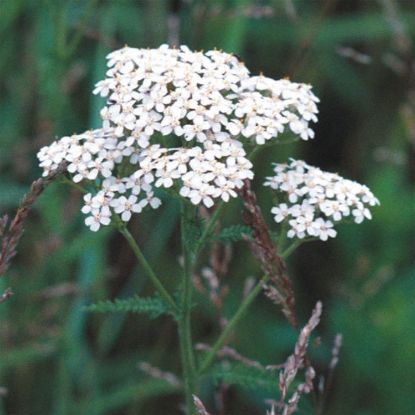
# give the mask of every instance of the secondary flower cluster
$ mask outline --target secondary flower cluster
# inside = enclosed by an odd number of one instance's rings
[[[276,81],[263,76],[251,77],[247,68],[234,56],[221,51],[193,52],[184,46],[177,49],[164,45],[157,49],[138,49],[126,47],[108,54],[108,69],[105,80],[98,82],[94,92],[108,99],[101,111],[102,128],[63,138],[40,150],[38,157],[45,176],[55,170],[62,161],[68,164],[67,169],[75,183],[85,180],[92,181],[97,188],[96,192],[87,194],[82,211],[88,215],[85,222],[94,231],[109,223],[113,212],[120,214],[122,220],[129,221],[132,213],[140,212],[147,204],[157,209],[161,202],[154,195],[155,187],[173,188],[196,205],[201,203],[210,208],[218,197],[227,202],[243,184],[243,180],[253,178],[252,164],[248,159],[243,145],[249,143],[262,144],[288,130],[305,140],[314,136],[309,123],[317,121],[317,100],[308,85],[293,83],[287,80]]]
[[[289,227],[287,235],[291,238],[296,237],[301,239],[307,237],[314,237],[325,241],[330,237],[336,237],[336,232],[333,228],[335,222],[338,222],[350,216],[356,223],[360,223],[366,218],[371,220],[371,214],[368,207],[379,204],[378,200],[366,186],[344,178],[336,174],[323,171],[316,167],[310,166],[303,161],[291,160],[290,164],[275,164],[275,176],[268,177],[264,184],[277,191],[279,196],[283,196],[283,202],[272,208],[271,212],[274,216],[274,220],[278,223],[288,221]]]

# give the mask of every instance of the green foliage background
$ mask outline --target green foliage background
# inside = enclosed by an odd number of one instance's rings
[[[219,48],[238,54],[252,72],[312,84],[322,103],[314,141],[278,147],[258,157],[256,182],[261,206],[271,206],[266,192],[258,185],[271,170],[270,162],[294,156],[367,184],[381,201],[372,221],[358,226],[342,226],[335,241],[303,245],[289,262],[290,274],[295,282],[299,310],[304,322],[318,298],[325,304],[323,319],[318,331],[323,343],[313,353],[317,368],[324,374],[335,332],[344,334],[344,346],[324,413],[342,415],[415,414],[415,274],[413,266],[414,231],[415,59],[415,7],[412,1],[368,0],[180,1],[176,0],[0,0],[0,212],[12,214],[31,182],[41,174],[34,154],[58,136],[98,126],[102,100],[91,95],[94,83],[105,76],[105,54],[118,46],[155,47],[166,42],[179,42],[197,49]],[[17,256],[7,275],[0,280],[0,288],[12,287],[15,295],[0,306],[0,387],[0,414],[88,414],[180,414],[178,392],[166,382],[147,377],[137,367],[140,360],[177,373],[179,367],[175,326],[164,315],[153,321],[141,314],[106,314],[85,312],[84,305],[105,300],[151,294],[151,288],[125,243],[107,228],[93,235],[83,224],[78,193],[55,183],[43,194],[32,211]],[[277,307],[260,297],[231,342],[239,352],[266,365],[282,363],[293,348],[296,334],[289,329]],[[130,226],[147,256],[172,289],[177,283],[178,205],[167,199],[161,209],[139,215]],[[263,398],[272,396],[272,379],[262,391],[248,384],[229,387],[227,414],[249,415],[266,413]],[[237,241],[227,283],[231,288],[225,312],[230,315],[239,301],[245,278],[256,270],[243,241]],[[199,297],[194,329],[196,341],[210,342],[217,334],[214,310],[203,297]],[[231,202],[224,220],[227,227],[241,222],[239,201]],[[302,404],[302,413],[314,413],[312,398]],[[213,395],[213,385],[207,382],[202,398]],[[215,407],[212,399],[206,398],[207,407]]]

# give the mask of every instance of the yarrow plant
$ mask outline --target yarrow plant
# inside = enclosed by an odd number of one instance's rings
[[[253,166],[247,157],[246,148],[253,144],[262,145],[288,130],[305,140],[314,136],[309,123],[317,121],[317,100],[309,86],[284,80],[277,81],[261,76],[250,76],[246,67],[234,56],[220,51],[194,52],[183,46],[177,50],[164,45],[154,50],[123,48],[108,55],[107,78],[97,84],[93,92],[107,98],[107,103],[101,111],[102,128],[63,138],[40,150],[38,156],[45,175],[49,174],[65,161],[74,182],[99,180],[99,190],[94,194],[86,193],[83,211],[88,216],[85,223],[95,232],[102,225],[109,225],[111,213],[121,214],[121,220],[128,222],[132,213],[138,213],[148,205],[157,209],[161,203],[154,193],[155,188],[173,189],[196,205],[203,204],[210,209],[217,198],[226,201],[236,196],[245,179],[253,179]]]
[[[246,67],[236,56],[217,50],[196,53],[185,46],[176,49],[163,44],[157,49],[139,49],[126,47],[109,54],[106,78],[97,83],[94,92],[107,99],[101,111],[102,125],[97,129],[62,138],[39,150],[38,156],[44,177],[48,177],[62,170],[66,171],[66,180],[84,191],[82,212],[86,215],[85,224],[94,232],[104,226],[113,225],[123,234],[158,293],[154,298],[137,298],[128,303],[120,302],[95,306],[94,311],[127,310],[131,307],[155,315],[165,312],[173,316],[178,325],[187,415],[202,411],[203,403],[192,395],[198,391],[201,376],[207,376],[215,363],[222,356],[230,335],[260,292],[264,290],[269,298],[279,304],[291,325],[297,327],[293,291],[286,270],[284,259],[302,242],[309,239],[327,240],[336,236],[334,224],[350,217],[357,224],[371,217],[369,208],[377,204],[377,200],[367,187],[308,165],[304,161],[292,160],[287,164],[275,164],[273,176],[268,177],[264,183],[276,196],[276,204],[272,209],[280,242],[287,236],[294,242],[282,252],[280,244],[274,245],[268,228],[249,183],[254,177],[254,156],[260,148],[282,142],[282,138],[308,140],[315,136],[311,125],[317,121],[317,99],[309,85],[251,75]],[[201,251],[211,239],[219,217],[227,202],[239,196],[243,199],[245,226],[234,228],[230,239],[248,239],[252,250],[261,265],[264,274],[244,298],[234,316],[229,319],[218,339],[196,359],[190,327],[192,304],[193,281]],[[127,226],[133,215],[148,207],[158,209],[161,204],[160,192],[181,199],[182,277],[178,294],[170,293],[148,262]],[[320,302],[306,334],[302,333],[293,358],[288,359],[280,374],[280,404],[271,410],[288,414],[295,410],[301,393],[308,393],[313,387],[314,371],[305,356],[305,347],[308,337],[319,321],[321,309]],[[284,403],[288,387],[297,371],[305,366],[306,384],[294,393],[292,402]],[[215,209],[207,222],[201,224],[195,241],[188,227],[200,213],[198,207],[211,208]],[[288,380],[288,371],[295,373]],[[241,357],[242,363],[251,361]],[[236,352],[231,356],[242,356]]]

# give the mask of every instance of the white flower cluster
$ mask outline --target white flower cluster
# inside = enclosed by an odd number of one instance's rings
[[[115,135],[120,136],[133,136],[140,147],[147,147],[153,132],[159,132],[163,135],[183,136],[188,141],[193,140],[202,143],[209,139],[220,142],[241,135],[261,144],[285,131],[287,126],[295,134],[306,140],[315,136],[309,125],[310,121],[317,122],[317,105],[318,99],[311,91],[311,86],[291,82],[285,79],[277,81],[263,76],[250,76],[247,68],[233,55],[216,50],[205,52],[194,52],[183,46],[177,49],[163,45],[157,49],[147,49],[123,48],[109,54],[107,78],[97,84],[94,92],[109,98],[107,106],[102,109],[101,114],[105,126],[115,126]]]
[[[183,46],[178,49],[164,45],[157,49],[136,49],[126,47],[108,54],[108,69],[106,79],[97,83],[94,93],[107,97],[107,104],[101,109],[102,128],[63,138],[41,149],[37,156],[46,176],[62,162],[68,163],[67,169],[75,183],[85,180],[93,181],[97,187],[95,194],[87,193],[82,211],[88,215],[85,222],[95,232],[100,226],[109,224],[113,213],[120,214],[122,220],[128,222],[133,213],[138,213],[147,205],[157,208],[161,202],[154,195],[155,187],[173,188],[196,205],[201,203],[210,208],[218,198],[226,201],[237,195],[236,190],[242,187],[244,179],[253,179],[252,163],[248,159],[242,144],[251,142],[262,144],[288,130],[305,140],[314,136],[309,124],[316,121],[318,99],[312,94],[310,86],[284,80],[276,81],[263,76],[251,77],[246,67],[234,56],[220,51],[194,52]]]
[[[325,241],[331,237],[335,237],[337,233],[333,228],[334,223],[351,216],[356,223],[360,223],[366,218],[371,220],[371,214],[367,206],[376,206],[380,202],[366,186],[344,178],[336,174],[323,171],[316,167],[310,166],[303,161],[291,160],[290,164],[276,164],[274,170],[276,176],[268,177],[264,184],[284,195],[284,201],[272,208],[271,212],[274,216],[274,220],[279,223],[287,220],[289,225],[288,237],[292,238],[296,237],[302,239],[306,237],[314,237]]]

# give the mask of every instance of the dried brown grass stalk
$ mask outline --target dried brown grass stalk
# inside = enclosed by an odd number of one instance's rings
[[[205,280],[208,286],[206,293],[216,310],[216,311],[220,325],[223,329],[225,327],[228,321],[223,313],[223,309],[226,297],[229,291],[229,286],[223,284],[224,280],[223,277],[219,277],[217,273],[211,268],[206,267],[201,271],[203,279]]]
[[[334,371],[339,361],[340,351],[342,345],[343,339],[343,338],[342,334],[337,333],[335,337],[331,353],[331,360],[329,365],[329,369],[330,371]]]
[[[204,405],[200,399],[195,395],[193,395],[193,401],[198,415],[211,415],[207,411]]]
[[[178,388],[182,385],[179,379],[173,373],[164,371],[158,368],[153,366],[146,362],[142,362],[138,364],[138,368],[145,373],[153,378],[163,380],[175,387]]]
[[[0,297],[0,303],[1,303],[5,301],[13,295],[13,293],[11,289],[12,288],[7,288]]]
[[[284,260],[279,256],[270,236],[269,230],[257,203],[256,196],[250,185],[250,181],[246,181],[240,192],[244,205],[244,209],[243,218],[245,222],[252,230],[252,238],[250,242],[251,249],[253,253],[259,261],[263,270],[268,277],[272,285],[268,285],[264,286],[265,292],[272,300],[280,305],[285,316],[293,327],[297,327],[297,320],[295,314],[295,303],[294,294],[291,282],[287,274],[286,267]]]
[[[12,259],[17,254],[17,247],[24,230],[24,223],[32,206],[48,184],[51,182],[66,169],[66,165],[63,164],[51,174],[45,178],[41,178],[33,182],[28,193],[24,197],[13,219],[10,224],[7,215],[0,218],[0,236],[2,239],[0,249],[0,277],[6,273]]]
[[[217,356],[220,358],[228,358],[239,362],[246,366],[250,367],[254,367],[259,369],[264,370],[265,368],[260,362],[250,359],[242,355],[234,349],[228,346],[224,346],[223,348],[218,351]],[[203,343],[199,343],[195,346],[197,350],[202,351],[206,351],[210,350],[210,346]]]
[[[220,278],[224,278],[227,274],[229,269],[230,261],[231,263],[233,253],[231,244],[226,244],[225,246],[221,246],[218,242],[212,245],[209,261],[212,268]]]
[[[279,403],[275,414],[275,408],[272,407],[271,414],[282,415],[291,415],[296,409],[301,395],[309,393],[313,388],[313,380],[315,376],[315,371],[305,360],[305,356],[309,340],[311,333],[319,323],[322,310],[322,303],[318,301],[308,322],[301,331],[295,346],[294,353],[288,357],[283,369],[280,373],[279,382],[279,387],[281,394]],[[305,381],[298,386],[290,399],[286,403],[288,389],[300,369],[307,365],[305,372]]]
[[[327,377],[326,379],[322,376],[319,383],[319,393],[320,393],[318,405],[316,411],[316,415],[323,414],[326,401],[332,387],[334,375],[335,370],[339,361],[340,355],[340,351],[342,346],[343,338],[342,334],[336,334],[331,352],[331,359],[329,364]]]

